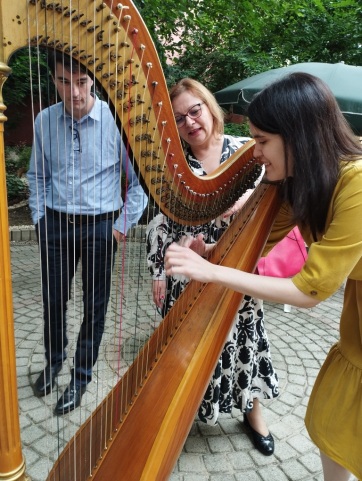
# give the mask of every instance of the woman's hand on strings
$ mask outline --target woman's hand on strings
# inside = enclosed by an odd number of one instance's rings
[[[166,275],[173,276],[179,274],[184,275],[189,278],[197,280],[201,282],[210,282],[214,279],[212,273],[215,266],[203,258],[191,249],[188,247],[181,246],[176,243],[172,243],[168,248],[165,257]]]
[[[182,236],[180,240],[177,243],[178,245],[183,247],[187,247],[191,249],[199,255],[201,256],[205,256],[213,246],[212,244],[206,244],[204,241],[204,235],[201,233],[196,236],[197,237],[189,236]]]
[[[153,300],[157,308],[162,308],[165,300],[166,292],[166,280],[153,280],[152,286],[153,296]]]

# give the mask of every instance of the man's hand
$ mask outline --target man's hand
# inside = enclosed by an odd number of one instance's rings
[[[113,234],[117,242],[118,243],[119,243],[126,239],[126,236],[122,233],[118,231],[115,229],[113,229]]]

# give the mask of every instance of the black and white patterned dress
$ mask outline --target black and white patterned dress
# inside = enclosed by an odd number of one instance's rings
[[[278,377],[272,366],[269,343],[264,325],[263,305],[261,300],[245,296],[240,305],[232,327],[230,331],[214,373],[211,379],[198,412],[200,420],[211,425],[216,424],[219,413],[230,413],[233,406],[242,412],[249,411],[253,408],[253,398],[266,399],[276,398],[279,394],[278,383]],[[175,302],[187,283],[186,278],[178,276],[166,278],[164,267],[164,258],[166,250],[172,242],[176,242],[184,235],[196,235],[203,232],[205,243],[215,243],[230,223],[230,218],[225,219],[221,216],[206,224],[195,226],[187,226],[176,223],[160,212],[149,224],[147,228],[147,261],[153,280],[166,280],[167,292],[162,315],[168,312]],[[249,139],[225,135],[220,164],[228,158]],[[200,162],[194,158],[191,149],[186,149],[185,155],[192,171],[197,175],[206,175]]]

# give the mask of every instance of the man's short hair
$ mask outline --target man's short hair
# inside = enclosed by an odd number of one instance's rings
[[[56,50],[49,50],[48,53],[47,65],[53,77],[54,77],[57,64],[61,64],[65,70],[69,72],[89,74],[86,68],[76,59],[63,52]]]

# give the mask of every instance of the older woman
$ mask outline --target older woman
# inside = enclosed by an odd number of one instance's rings
[[[279,396],[278,379],[271,362],[270,348],[264,325],[263,308],[262,301],[246,295],[240,306],[222,353],[199,409],[199,420],[209,424],[216,424],[219,413],[230,413],[233,406],[244,413],[244,421],[250,428],[255,446],[263,455],[271,455],[274,451],[274,440],[262,416],[259,399],[270,399]],[[249,139],[244,137],[234,137],[224,134],[223,113],[210,91],[197,81],[187,78],[182,80],[171,89],[170,96],[179,133],[185,147],[185,155],[190,167],[195,174],[200,176],[212,173],[216,169]],[[165,274],[164,255],[171,243],[183,241],[185,237],[194,239],[192,248],[201,254],[211,249],[228,226],[232,215],[246,201],[246,193],[228,212],[207,224],[195,226],[182,225],[172,221],[162,214],[158,214],[148,225],[147,248],[148,263],[153,279],[153,296],[155,304],[165,315],[173,305],[187,283],[185,278]]]

